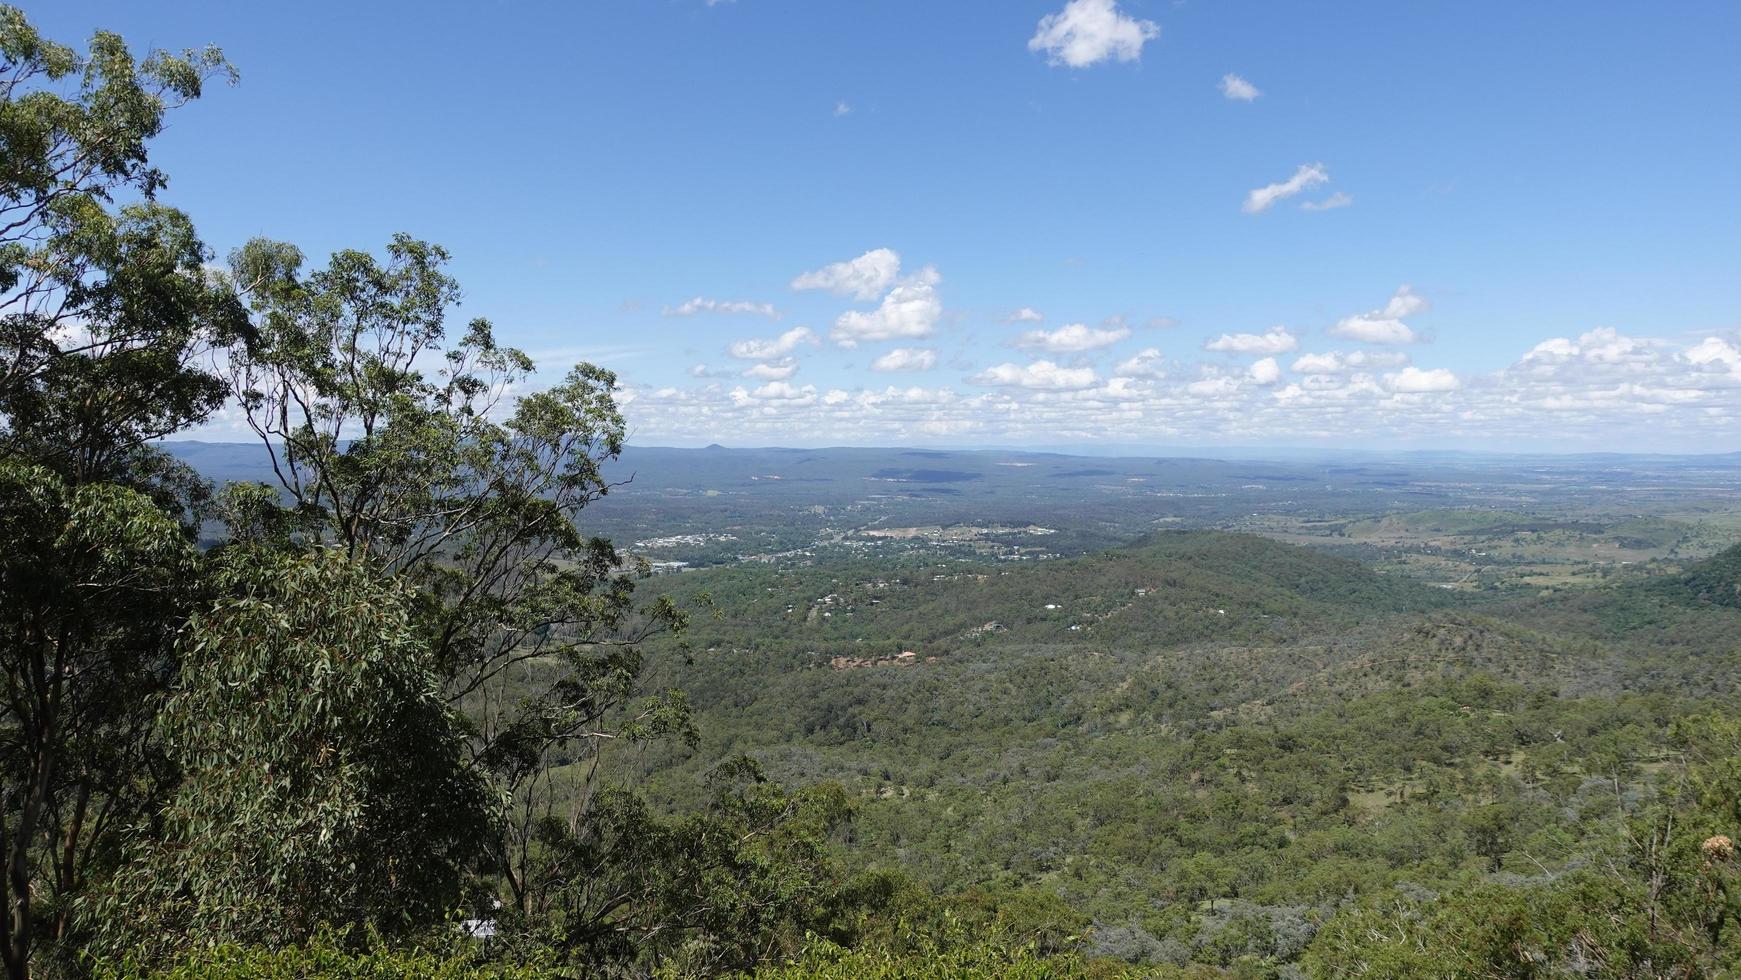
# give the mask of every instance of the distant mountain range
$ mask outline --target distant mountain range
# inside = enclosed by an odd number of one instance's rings
[[[632,445],[609,470],[614,480],[627,478],[661,487],[733,484],[778,477],[785,480],[830,479],[851,476],[901,483],[950,485],[1037,468],[1049,478],[1151,476],[1157,463],[1177,467],[1201,466],[1208,472],[1252,474],[1251,465],[1276,464],[1289,470],[1348,474],[1352,466],[1368,473],[1392,465],[1425,477],[1421,471],[1519,469],[1567,471],[1590,470],[1641,477],[1666,470],[1741,470],[1741,453],[1698,455],[1657,455],[1606,453],[1528,455],[1453,451],[1376,451],[1192,449],[1187,451],[1109,455],[1002,449],[826,448],[727,448],[716,444],[700,449]],[[170,441],[161,446],[211,480],[273,480],[269,458],[262,444]]]

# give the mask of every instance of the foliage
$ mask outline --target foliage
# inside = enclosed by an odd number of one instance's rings
[[[548,964],[491,962],[479,958],[477,949],[457,948],[455,941],[388,945],[375,938],[359,947],[341,934],[323,932],[302,945],[268,946],[219,945],[187,952],[168,964],[150,967],[133,958],[93,965],[93,980],[559,980],[570,975]]]
[[[1068,954],[1044,954],[1029,946],[1011,946],[987,942],[972,942],[943,946],[927,946],[905,954],[875,947],[853,950],[824,942],[812,945],[801,959],[781,966],[766,967],[743,976],[763,980],[1007,980],[1207,980],[1227,974],[1210,968],[1138,967],[1112,961],[1088,959]]]
[[[657,964],[685,975],[707,975],[797,953],[806,933],[832,913],[840,891],[840,873],[831,853],[830,835],[848,819],[850,806],[838,787],[820,786],[792,794],[770,783],[748,760],[727,764],[714,774],[714,796],[703,811],[674,819],[657,817],[633,794],[609,790],[585,801],[586,813],[566,821],[546,818],[536,829],[530,877],[536,886],[524,906],[505,917],[504,924],[517,944],[555,950],[576,964]]]
[[[1601,624],[1563,616],[1560,597],[1466,610],[1402,583],[1390,592],[1360,569],[1298,549],[1200,533],[1104,557],[1016,566],[866,562],[791,569],[747,565],[657,580],[679,596],[714,595],[723,617],[694,624],[692,658],[655,657],[658,681],[690,691],[702,737],[696,753],[653,751],[642,768],[654,798],[676,811],[694,804],[688,775],[728,752],[749,752],[783,783],[841,780],[859,810],[843,844],[848,868],[900,869],[955,901],[978,890],[1021,890],[1062,897],[1066,910],[1047,913],[1086,948],[1127,960],[1275,971],[1297,961],[1335,909],[1398,886],[1452,890],[1619,860],[1628,836],[1615,814],[1637,812],[1651,773],[1675,769],[1673,719],[1706,706],[1732,705],[1724,680],[1737,665],[1732,635],[1709,624],[1672,626],[1678,644],[1633,645]],[[935,658],[836,669],[829,658],[856,653],[855,632]],[[1243,635],[1212,610],[1288,610],[1287,630]],[[823,933],[845,947],[891,943],[873,919]],[[1007,631],[949,636],[943,616],[957,605]],[[866,906],[922,907],[898,889],[867,893]],[[1098,629],[1122,617],[1163,627],[1144,634]],[[1115,615],[1092,620],[1081,609],[1097,595]],[[1044,600],[1065,606],[1068,619],[1049,619]],[[1067,631],[1067,622],[1094,622],[1096,630]]]
[[[481,856],[496,806],[479,774],[461,765],[462,730],[440,693],[440,681],[410,625],[405,593],[333,548],[288,555],[234,547],[221,552],[205,586],[215,598],[195,613],[181,637],[181,673],[158,719],[171,760],[185,773],[144,847],[117,883],[118,901],[103,912],[116,945],[155,952],[222,943],[296,944],[328,926],[365,926],[388,933],[428,927],[458,902],[461,882]]]
[[[1316,937],[1301,964],[1312,977],[1436,976],[1449,978],[1534,977],[1580,974],[1625,977],[1719,977],[1741,969],[1741,941],[1735,928],[1741,915],[1741,869],[1730,834],[1741,824],[1741,766],[1735,753],[1741,746],[1741,722],[1725,716],[1699,716],[1677,723],[1674,740],[1692,759],[1689,769],[1667,775],[1658,795],[1632,812],[1619,814],[1619,848],[1607,859],[1519,884],[1468,878],[1434,897],[1391,892],[1340,910]]]
[[[134,57],[117,35],[99,31],[85,54],[44,39],[15,7],[0,7],[0,511],[8,546],[0,576],[0,651],[7,699],[0,709],[0,764],[6,779],[0,840],[5,860],[3,961],[10,977],[26,977],[37,938],[71,944],[76,928],[71,899],[113,859],[116,830],[149,808],[157,774],[148,735],[154,699],[171,672],[167,654],[190,556],[182,526],[199,501],[198,483],[144,443],[207,416],[223,399],[223,385],[197,365],[203,349],[245,329],[240,306],[203,276],[204,251],[185,216],[152,200],[165,179],[147,160],[146,148],[169,110],[198,96],[205,81],[230,71],[216,50]]]
[[[40,37],[16,7],[0,8],[0,218],[0,446],[26,454],[78,481],[109,479],[136,463],[143,442],[201,420],[222,402],[225,387],[197,363],[207,346],[234,338],[247,325],[230,291],[207,281],[202,265],[208,256],[185,215],[152,200],[166,178],[147,162],[146,144],[162,129],[165,112],[198,97],[205,81],[232,73],[217,50],[153,53],[138,62],[116,34],[98,32],[84,55]]]
[[[324,269],[303,275],[301,254],[291,246],[256,240],[232,256],[233,281],[249,296],[256,339],[231,350],[223,371],[247,418],[270,452],[282,500],[258,490],[229,496],[232,535],[277,543],[324,542],[403,582],[411,593],[412,626],[429,651],[449,702],[464,709],[471,725],[468,756],[512,805],[511,818],[487,845],[511,901],[525,909],[534,890],[531,834],[550,820],[552,768],[583,761],[594,775],[607,745],[687,734],[687,703],[679,696],[641,690],[639,641],[683,624],[674,604],[633,602],[635,572],[604,539],[585,537],[575,524],[582,510],[609,491],[599,466],[621,450],[625,424],[613,400],[614,375],[583,363],[552,388],[522,392],[509,409],[503,398],[525,384],[533,366],[524,353],[496,345],[488,322],[474,319],[457,343],[446,345],[444,323],[459,287],[444,271],[446,251],[400,234],[389,243],[385,262],[359,250],[338,252]]]
[[[1522,887],[1477,882],[1422,903],[1393,895],[1343,910],[1318,934],[1302,964],[1308,976],[1316,978],[1364,977],[1525,978],[1570,975],[1674,977],[1716,976],[1698,950],[1653,929],[1647,911],[1650,900],[1642,883],[1615,880],[1596,873],[1582,873],[1549,883]]]
[[[185,602],[185,580],[195,557],[179,526],[142,493],[109,484],[70,485],[51,469],[0,459],[0,637],[0,708],[0,769],[5,781],[3,832],[10,927],[5,948],[8,971],[20,976],[36,935],[70,940],[77,927],[72,901],[111,861],[119,830],[148,804],[160,773],[150,735],[155,698],[174,668],[168,654]]]
[[[1663,591],[1693,597],[1702,602],[1741,608],[1741,546],[1736,546],[1695,564],[1679,577],[1665,581]]]

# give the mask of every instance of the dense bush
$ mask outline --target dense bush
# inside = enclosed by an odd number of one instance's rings
[[[351,949],[327,936],[307,944],[275,947],[223,945],[187,952],[170,962],[150,968],[130,962],[96,966],[92,980],[561,980],[570,975],[545,964],[508,964],[479,961],[471,949],[428,949],[416,947]]]

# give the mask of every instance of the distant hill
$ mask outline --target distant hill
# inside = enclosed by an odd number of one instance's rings
[[[1440,608],[1458,603],[1458,596],[1399,577],[1381,576],[1360,563],[1256,536],[1212,531],[1161,532],[1130,548],[1117,549],[1075,560],[1028,567],[989,586],[985,597],[993,607],[1023,596],[1056,595],[1102,643],[1160,645],[1209,639],[1285,640],[1303,629],[1350,625],[1403,612]]]
[[[1741,609],[1741,546],[1735,546],[1691,566],[1681,575],[1667,581],[1663,585],[1678,591],[1681,595],[1701,601]]]
[[[1092,644],[1101,648],[1158,649],[1205,641],[1281,643],[1326,630],[1340,630],[1407,612],[1422,612],[1466,604],[1467,597],[1401,577],[1380,575],[1354,561],[1252,535],[1212,531],[1173,531],[1156,533],[1137,544],[1079,558],[1032,562],[944,562],[922,565],[783,570],[739,566],[688,575],[666,585],[680,597],[707,592],[730,614],[723,619],[695,623],[697,645],[831,655],[862,655],[911,647],[924,655],[990,649],[1009,644]]]
[[[233,482],[275,482],[270,456],[261,442],[233,443],[214,443],[178,440],[160,443],[161,448],[208,479],[218,483]]]

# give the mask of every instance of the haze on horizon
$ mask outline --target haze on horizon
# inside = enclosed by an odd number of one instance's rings
[[[1733,53],[1741,8],[1715,1],[1645,9],[1632,4],[1277,7],[1128,0],[1042,0],[992,5],[826,5],[787,0],[674,0],[665,4],[456,6],[191,4],[162,9],[75,0],[39,12],[45,33],[76,39],[104,25],[140,45],[218,41],[243,72],[238,91],[213,91],[166,132],[153,155],[175,179],[163,199],[194,214],[219,255],[259,234],[301,242],[312,257],[406,232],[447,245],[467,294],[460,316],[487,316],[554,379],[578,358],[618,371],[635,441],[662,445],[1191,446],[1716,452],[1741,450],[1741,215],[1733,182],[1741,99]],[[222,420],[188,435],[218,441],[244,435]]]

